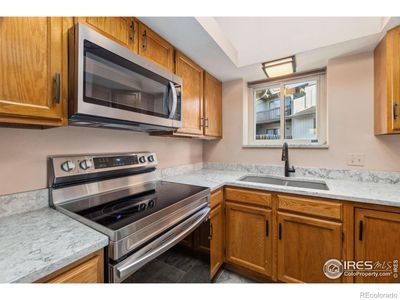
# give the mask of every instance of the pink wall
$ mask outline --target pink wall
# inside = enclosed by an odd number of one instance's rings
[[[358,169],[365,169],[391,171],[400,171],[400,135],[377,137],[373,135],[373,53],[364,53],[356,55],[333,60],[328,63],[327,74],[328,129],[329,149],[290,149],[290,160],[295,166]],[[243,100],[246,84],[241,80],[223,83],[223,103],[224,109],[223,116],[224,136],[223,140],[215,142],[205,142],[203,152],[203,158],[205,162],[229,162],[254,163],[280,165],[281,150],[263,148],[259,149],[245,149],[241,147],[242,140]],[[365,167],[351,167],[347,165],[347,153],[365,153]]]
[[[0,195],[14,193],[47,187],[47,178],[46,159],[47,155],[112,152],[135,151],[153,151],[157,154],[160,167],[167,167],[177,165],[196,163],[202,161],[202,141],[180,138],[150,136],[144,133],[114,130],[73,127],[65,127],[41,130],[37,129],[24,129],[0,128]]]

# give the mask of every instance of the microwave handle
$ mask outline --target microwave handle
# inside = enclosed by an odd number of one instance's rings
[[[175,115],[177,107],[177,103],[178,99],[177,98],[177,94],[175,86],[172,82],[169,82],[170,88],[172,92],[173,100],[171,112],[170,111],[169,118],[172,119]]]

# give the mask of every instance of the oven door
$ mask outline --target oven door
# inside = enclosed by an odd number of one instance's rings
[[[181,79],[175,75],[148,61],[124,47],[82,24],[77,24],[75,28],[74,42],[75,46],[74,52],[75,68],[75,103],[72,114],[85,115],[91,117],[100,117],[122,121],[173,128],[181,128]]]
[[[182,240],[199,226],[203,222],[209,217],[210,208],[207,207],[202,209],[157,238],[139,250],[135,252],[120,262],[115,264],[109,264],[109,278],[110,282],[118,283],[121,282],[137,271],[147,263],[171,248]]]

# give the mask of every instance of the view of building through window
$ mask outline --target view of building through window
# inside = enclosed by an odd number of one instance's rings
[[[317,82],[314,80],[300,82],[280,85],[257,90],[255,94],[256,132],[256,140],[277,140],[281,139],[298,140],[311,140],[316,141],[317,137],[316,118],[317,88]],[[283,112],[284,122],[283,127],[281,123],[281,115]]]

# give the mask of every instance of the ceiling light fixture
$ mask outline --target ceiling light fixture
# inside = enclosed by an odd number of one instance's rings
[[[278,77],[294,73],[296,70],[295,56],[291,56],[289,57],[288,57],[272,61],[262,63],[262,69],[267,77],[268,78]]]

